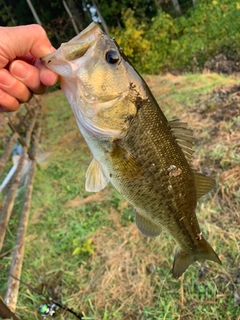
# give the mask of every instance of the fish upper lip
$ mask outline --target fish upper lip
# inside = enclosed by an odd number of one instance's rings
[[[79,34],[69,41],[65,43],[62,43],[59,49],[54,52],[47,55],[41,58],[41,61],[45,64],[46,64],[50,63],[52,59],[56,60],[73,61],[79,58],[85,54],[90,46],[95,42],[98,37],[103,35],[103,33],[101,29],[97,23],[93,22],[84,31],[79,33]],[[74,54],[74,46],[77,46],[78,48]],[[73,48],[73,50],[67,50],[67,48]]]
[[[57,60],[60,60],[58,56],[58,52],[56,51],[54,52],[49,54],[41,58],[40,57],[41,63],[42,61],[45,65],[46,64],[50,63],[53,58]]]

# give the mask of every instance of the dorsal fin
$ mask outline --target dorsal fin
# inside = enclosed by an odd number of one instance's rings
[[[169,124],[172,132],[176,138],[177,143],[178,143],[182,150],[189,164],[192,166],[192,154],[194,153],[193,149],[194,143],[193,130],[188,128],[187,127],[187,123],[179,121],[179,119],[175,119],[169,122]],[[197,190],[197,198],[199,199],[213,189],[215,185],[215,180],[202,174],[197,172],[193,169],[194,176],[196,184]]]
[[[192,148],[193,148],[194,143],[193,130],[189,128],[187,128],[187,123],[179,121],[179,119],[175,119],[171,121],[169,121],[169,124],[172,132],[176,138],[177,143],[178,143],[182,150],[189,164],[192,165],[192,155],[194,152]]]
[[[193,169],[197,190],[197,199],[201,198],[203,196],[213,189],[215,186],[216,185],[215,180],[202,174],[203,173],[199,173],[194,170]]]

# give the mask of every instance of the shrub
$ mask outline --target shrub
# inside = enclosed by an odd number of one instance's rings
[[[202,68],[206,60],[211,56],[223,53],[232,58],[239,57],[240,53],[239,47],[240,39],[240,5],[238,0],[199,0],[194,8],[191,8],[185,15],[175,18],[164,12],[160,12],[147,26],[142,24],[138,25],[133,16],[132,11],[127,11],[125,17],[125,28],[120,30],[114,30],[114,34],[126,54],[140,72],[151,73],[158,73],[162,71],[171,69],[186,70],[190,70],[194,67]]]
[[[126,55],[133,64],[135,66],[142,71],[144,70],[146,64],[145,60],[148,54],[152,49],[151,42],[144,37],[144,24],[138,24],[136,19],[134,18],[132,9],[128,9],[123,15],[124,23],[126,28],[118,29],[112,29],[112,33],[117,40],[118,43],[123,50]]]

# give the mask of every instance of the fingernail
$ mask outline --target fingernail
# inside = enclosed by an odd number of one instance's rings
[[[22,63],[18,61],[17,63],[13,63],[12,67],[11,68],[11,73],[20,80],[24,80],[26,78],[29,71],[29,68],[25,65],[27,64],[22,64]]]
[[[52,72],[49,72],[48,77],[49,85],[53,85],[57,82],[58,78],[58,75]]]
[[[50,86],[54,85],[57,81],[58,79],[58,75],[50,70],[49,70],[45,68],[44,67],[41,71],[40,76],[41,82],[46,86]]]

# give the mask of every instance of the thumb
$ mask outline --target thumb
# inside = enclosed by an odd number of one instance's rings
[[[25,55],[30,52],[34,58],[39,58],[47,54],[52,52],[52,47],[44,29],[39,25],[33,24],[31,25],[22,26],[14,27],[0,27],[0,36],[1,40],[0,45],[0,68],[5,67],[9,61],[13,60],[17,58]]]

